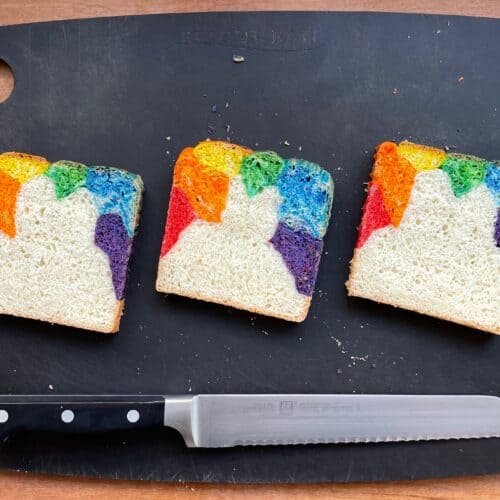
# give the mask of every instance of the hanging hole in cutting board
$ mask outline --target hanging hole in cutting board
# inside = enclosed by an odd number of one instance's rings
[[[4,102],[9,98],[12,93],[14,89],[15,81],[14,74],[12,69],[7,62],[0,58],[0,103]]]

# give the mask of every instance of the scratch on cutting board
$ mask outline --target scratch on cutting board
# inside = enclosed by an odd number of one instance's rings
[[[61,27],[62,27],[62,30],[65,44],[66,46],[68,41],[67,39],[67,35],[64,23],[63,23]]]
[[[351,459],[349,463],[349,465],[345,480],[347,482],[351,481],[350,480],[352,470],[354,462],[354,459]]]

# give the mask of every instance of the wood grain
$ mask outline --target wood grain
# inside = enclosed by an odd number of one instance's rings
[[[126,15],[183,12],[267,10],[305,10],[376,11],[457,14],[473,16],[500,17],[500,0],[400,0],[396,2],[392,0],[232,0],[110,0],[81,1],[53,0],[0,0],[0,25],[64,19]]]
[[[0,495],[2,499],[16,500],[38,498],[58,500],[86,499],[99,500],[119,499],[124,500],[159,499],[188,500],[248,500],[256,498],[260,500],[301,499],[317,500],[336,499],[346,500],[391,499],[411,500],[426,499],[462,499],[479,500],[500,498],[500,475],[448,480],[427,480],[384,483],[347,484],[281,485],[240,485],[194,484],[180,483],[174,484],[131,481],[123,481],[64,478],[52,476],[36,476],[17,473],[1,473]]]
[[[245,500],[257,497],[262,500],[299,499],[323,500],[328,499],[364,500],[373,499],[469,499],[473,500],[500,499],[500,475],[471,478],[381,483],[334,485],[226,485],[176,484],[82,479],[32,475],[10,472],[0,472],[0,500],[31,499],[63,500],[80,499],[102,500],[106,499],[135,500],[145,499],[198,500],[218,499],[223,500]],[[102,0],[98,1],[36,0],[0,0],[0,25],[67,19],[124,15],[182,12],[238,10],[319,10],[384,11],[436,13],[491,17],[500,18],[500,0],[400,0],[396,2],[391,0],[242,0],[237,2],[229,0]],[[9,83],[5,80],[12,77],[5,68],[0,65],[0,93]]]

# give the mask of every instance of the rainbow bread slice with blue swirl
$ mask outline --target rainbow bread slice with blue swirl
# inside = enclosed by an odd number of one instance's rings
[[[451,153],[405,141],[399,144],[385,142],[377,147],[372,172],[347,287],[349,295],[362,297],[404,308],[500,335],[500,164],[471,156]]]
[[[303,321],[308,313],[315,284],[332,205],[333,183],[329,173],[314,163],[297,159],[283,160],[275,152],[256,151],[221,141],[205,141],[183,150],[176,162],[156,285],[158,291],[186,296],[297,322]]]
[[[45,158],[19,153],[5,153],[0,155],[0,313],[36,319],[110,334],[118,330],[124,304],[125,286],[134,235],[138,221],[143,184],[139,176],[119,169],[106,167],[88,167],[82,164],[68,161],[49,162]]]

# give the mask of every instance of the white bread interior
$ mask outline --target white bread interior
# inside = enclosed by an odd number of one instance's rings
[[[240,176],[236,175],[231,181],[226,207],[220,223],[212,223],[200,220],[193,221],[182,233],[172,249],[160,259],[156,287],[160,292],[177,294],[230,306],[298,322],[305,319],[312,298],[298,292],[293,275],[288,270],[281,254],[275,250],[270,241],[278,225],[278,209],[281,199],[275,187],[269,187],[253,197],[247,195]]]
[[[17,198],[16,211],[16,236],[12,239],[0,231],[0,313],[32,318],[107,333],[117,331],[123,304],[115,296],[108,256],[94,244],[95,230],[98,213],[90,192],[85,189],[79,189],[64,199],[56,199],[54,182],[42,174],[23,184]]]
[[[362,297],[404,308],[462,324],[500,335],[500,251],[494,239],[494,232],[497,210],[493,196],[484,183],[459,198],[453,194],[448,176],[443,170],[420,171],[416,176],[410,199],[399,227],[388,226],[373,232],[363,246],[355,250],[347,286],[349,295]]]

